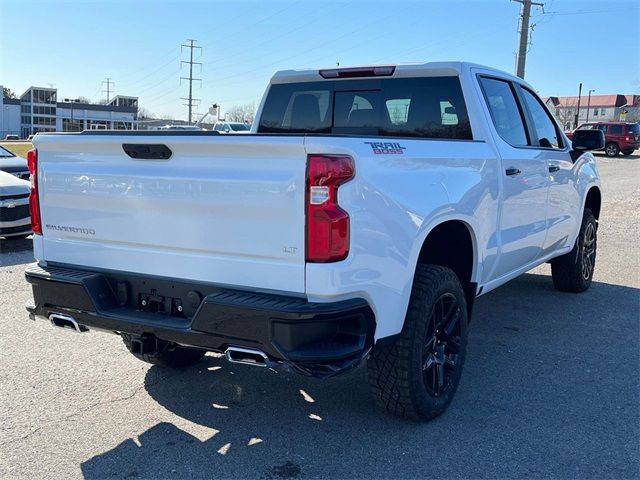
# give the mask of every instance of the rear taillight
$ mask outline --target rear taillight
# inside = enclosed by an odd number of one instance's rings
[[[28,151],[27,156],[28,167],[30,174],[30,191],[29,204],[32,228],[33,234],[42,234],[39,203],[37,172],[37,150],[33,149]]]
[[[353,160],[350,156],[327,155],[309,155],[307,160],[306,225],[306,261],[317,263],[333,262],[341,260],[347,257],[349,249],[349,215],[339,207],[337,195],[338,187],[354,177],[354,165]]]

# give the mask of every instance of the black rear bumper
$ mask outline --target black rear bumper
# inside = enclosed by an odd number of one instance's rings
[[[48,318],[53,313],[65,314],[74,318],[77,323],[91,328],[137,336],[154,337],[160,340],[222,352],[231,345],[261,350],[274,362],[282,363],[303,374],[320,377],[336,375],[357,366],[372,348],[375,329],[374,313],[364,299],[352,299],[331,303],[313,303],[301,298],[234,290],[203,284],[114,272],[100,272],[50,265],[45,268],[33,263],[25,271],[27,281],[32,284],[34,301],[26,306],[31,316]]]

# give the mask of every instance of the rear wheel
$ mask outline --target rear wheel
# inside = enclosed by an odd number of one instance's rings
[[[595,268],[597,241],[597,225],[596,220],[590,209],[585,209],[579,234],[574,247],[569,253],[555,259],[551,263],[552,277],[554,285],[557,289],[561,291],[578,293],[587,290],[591,284]]]
[[[467,339],[467,311],[464,291],[455,273],[448,268],[432,265],[417,265],[409,306],[402,331],[392,344],[375,345],[367,364],[369,382],[378,405],[394,415],[420,420],[430,420],[443,413],[451,402],[458,387],[465,359]]]
[[[206,351],[198,349],[183,347],[173,343],[157,340],[157,349],[150,353],[136,353],[132,351],[132,342],[133,338],[129,335],[121,334],[123,341],[130,353],[140,360],[152,364],[166,367],[175,368],[186,367],[194,364],[201,360]]]
[[[622,154],[626,156],[631,155],[634,151],[634,149],[628,149],[626,150],[622,150]]]
[[[619,146],[615,143],[611,142],[606,144],[605,148],[605,152],[608,157],[614,157],[618,155],[620,151]]]

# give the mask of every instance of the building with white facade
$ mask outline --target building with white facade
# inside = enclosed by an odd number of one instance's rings
[[[0,105],[2,112],[0,127],[0,138],[4,138],[8,134],[18,134],[22,139],[39,132],[70,132],[95,129],[107,129],[130,130],[137,129],[138,123],[138,98],[118,95],[105,105],[80,102],[74,99],[59,99],[55,88],[31,87],[17,99],[8,99],[3,96],[0,100]]]
[[[20,103],[19,99],[12,99],[4,97],[2,86],[0,84],[0,139],[4,139],[8,135],[20,135]]]

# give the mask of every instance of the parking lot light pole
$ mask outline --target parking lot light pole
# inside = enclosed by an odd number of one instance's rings
[[[75,131],[75,127],[74,123],[73,112],[74,103],[78,103],[81,101],[78,99],[71,99],[65,98],[64,101],[70,103],[71,105],[71,131]]]
[[[594,89],[590,89],[588,93],[588,101],[587,110],[586,121],[588,124],[589,119],[590,103],[591,93],[596,91]]]

